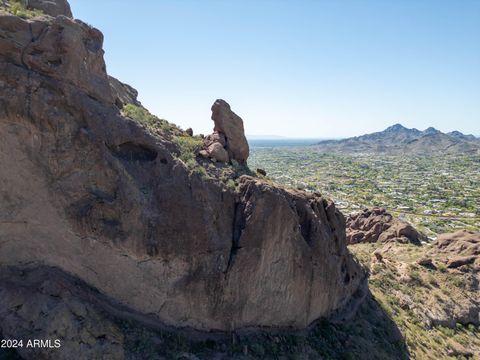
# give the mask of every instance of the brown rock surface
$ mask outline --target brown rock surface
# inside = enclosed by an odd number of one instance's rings
[[[394,240],[400,242],[410,242],[419,244],[421,237],[420,233],[411,225],[403,221],[399,220],[394,220],[390,227],[386,230],[381,233],[377,241],[384,242]]]
[[[224,134],[216,131],[215,132],[203,138],[204,145],[205,149],[201,150],[200,154],[205,157],[208,157],[217,161],[226,162],[226,163],[230,162],[230,158],[226,148],[226,139]]]
[[[63,15],[71,18],[73,17],[69,3],[65,0],[26,0],[26,7],[30,9],[37,9],[43,11],[44,13],[55,17],[59,15]]]
[[[209,155],[211,158],[221,162],[227,162],[229,161],[229,157],[227,152],[223,146],[219,142],[215,142],[208,146],[207,151]]]
[[[457,268],[461,266],[466,265],[473,264],[477,258],[477,256],[462,256],[458,257],[454,257],[449,259],[447,263],[447,267],[450,268]]]
[[[448,268],[457,268],[466,265],[473,264],[475,266],[480,268],[480,233],[477,233],[464,230],[462,230],[452,233],[440,234],[432,244],[432,248],[429,252],[430,256],[434,256],[446,263]]]
[[[425,258],[423,258],[417,261],[417,264],[426,268],[427,268],[431,269],[436,270],[436,267],[432,259],[427,257]]]
[[[80,281],[54,268],[42,267],[10,267],[0,266],[0,273],[0,317],[2,321],[0,332],[6,337],[24,341],[24,346],[16,348],[22,358],[29,359],[97,359],[101,353],[101,358],[108,359],[124,359],[123,334],[116,324],[104,312],[106,302],[94,290],[89,288]],[[54,340],[60,341],[60,348],[40,347],[27,347],[27,342],[33,339],[50,339],[53,344]],[[120,311],[118,305],[115,310]],[[90,299],[95,299],[95,303]]]
[[[243,121],[239,116],[232,111],[229,104],[223,100],[219,99],[212,105],[212,120],[215,122],[214,131],[223,134],[226,142],[225,146],[230,158],[237,161],[242,164],[247,162],[249,154],[249,146],[245,136]]]
[[[204,138],[204,142],[207,147],[214,143],[220,143],[224,148],[226,145],[226,139],[224,134],[223,133],[215,132],[213,133],[208,135]]]
[[[138,92],[134,88],[127,84],[123,83],[117,79],[111,76],[108,76],[110,86],[113,98],[117,107],[121,109],[125,105],[129,104],[133,104],[137,106],[141,106],[141,103],[137,100]]]
[[[106,72],[102,46],[103,42],[103,36],[101,32],[80,21],[61,16],[55,18],[50,21],[43,18],[37,18],[30,21],[26,21],[16,16],[0,15],[0,22],[4,36],[0,38],[0,54],[4,60],[2,66],[16,65],[35,73],[57,81],[65,86],[69,85],[77,87],[79,91],[86,93],[91,98],[106,103],[113,103],[113,98],[108,77]],[[4,82],[8,79],[2,78]],[[26,82],[23,86],[29,85]]]
[[[239,192],[227,189],[215,180],[205,180],[197,173],[189,171],[171,152],[178,146],[167,137],[154,136],[138,123],[120,116],[103,60],[102,33],[84,23],[61,16],[49,21],[38,19],[29,21],[8,15],[0,16],[0,105],[0,165],[5,171],[0,171],[0,268],[25,264],[53,267],[75,276],[115,301],[165,324],[202,330],[229,330],[251,327],[276,327],[303,328],[315,320],[362,301],[366,283],[364,272],[347,250],[344,219],[333,204],[318,196],[276,187],[250,177],[239,178]],[[244,162],[248,156],[248,145],[243,140],[243,125],[222,101],[213,107],[217,130],[225,134],[227,149],[233,159]],[[1,332],[8,337],[15,334],[14,317],[7,317],[0,322]],[[27,293],[17,295],[5,294],[18,306],[30,305]],[[32,304],[34,314],[24,316],[47,331]],[[93,315],[91,326],[106,326]]]
[[[439,235],[432,245],[434,252],[450,255],[463,256],[480,256],[480,233],[472,232],[464,230],[461,230],[453,233],[447,233]]]
[[[347,230],[346,229],[348,243],[353,244],[365,242],[386,242],[393,241],[419,243],[423,236],[411,225],[403,221],[396,219],[383,208],[378,208],[366,209],[360,212],[349,215],[346,222]]]

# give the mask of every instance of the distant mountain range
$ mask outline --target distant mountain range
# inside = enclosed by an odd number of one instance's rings
[[[362,153],[413,154],[446,154],[459,153],[480,154],[480,139],[472,135],[466,135],[458,131],[444,133],[432,127],[430,127],[423,131],[414,128],[410,129],[405,127],[400,124],[394,124],[383,131],[339,140],[329,140],[321,141],[315,145],[321,152],[332,152],[349,153],[358,152]]]

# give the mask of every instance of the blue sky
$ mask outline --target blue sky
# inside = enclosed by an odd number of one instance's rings
[[[214,0],[135,0],[70,0],[74,16],[100,29],[104,34],[107,69],[110,74],[135,87],[139,92],[139,98],[150,111],[185,128],[192,127],[195,133],[210,133],[213,126],[210,108],[215,99],[223,97],[244,120],[247,134],[263,134],[296,137],[337,137],[357,135],[381,130],[395,123],[422,129],[433,126],[443,131],[457,130],[480,135],[480,0],[363,0],[311,0]]]

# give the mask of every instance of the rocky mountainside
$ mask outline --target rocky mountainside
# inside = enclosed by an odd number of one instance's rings
[[[332,152],[349,153],[353,152],[370,153],[403,154],[418,154],[416,155],[439,153],[458,154],[463,153],[480,154],[480,140],[472,135],[465,135],[458,131],[447,133],[443,133],[432,127],[422,131],[415,129],[408,129],[398,123],[389,127],[383,131],[340,140],[328,140],[320,142],[315,146],[320,152]]]
[[[347,218],[347,238],[351,250],[370,271],[369,287],[376,299],[395,322],[406,341],[408,349],[412,358],[425,359],[476,358],[480,356],[480,339],[479,335],[480,315],[480,299],[478,295],[480,288],[480,234],[464,230],[440,235],[432,242],[408,223],[393,216],[383,208],[373,208],[350,214]]]
[[[47,348],[20,348],[16,351],[26,359],[132,358],[126,331],[118,324],[127,321],[154,329],[181,329],[197,334],[215,331],[234,333],[249,329],[304,329],[320,318],[352,316],[366,295],[366,274],[347,249],[344,218],[333,203],[317,195],[283,188],[251,175],[246,165],[248,150],[241,120],[224,101],[217,100],[213,106],[214,134],[204,139],[152,115],[137,102],[135,89],[107,75],[102,46],[104,37],[100,31],[73,17],[66,1],[12,1],[0,2],[0,185],[0,334],[9,339],[61,339],[62,350]],[[225,155],[219,160],[213,153],[213,149]]]

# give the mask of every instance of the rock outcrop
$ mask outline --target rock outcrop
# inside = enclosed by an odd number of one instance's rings
[[[206,150],[203,155],[222,162],[229,162],[234,160],[241,164],[245,164],[249,155],[249,147],[245,135],[243,123],[242,119],[232,111],[229,104],[223,100],[219,99],[212,105],[212,120],[215,122],[214,131],[211,135],[206,136],[204,141]]]
[[[137,106],[141,106],[141,103],[137,100],[138,92],[134,88],[127,84],[123,83],[117,79],[111,76],[108,76],[109,82],[111,89],[112,95],[116,106],[121,110],[124,106],[128,104],[133,104]]]
[[[151,134],[142,123],[122,117],[116,100],[129,102],[136,96],[120,96],[107,75],[103,59],[102,34],[85,23],[64,16],[24,19],[9,15],[0,15],[0,165],[5,171],[0,171],[0,269],[3,274],[9,271],[29,272],[47,266],[57,273],[67,273],[75,280],[62,283],[68,289],[76,279],[96,289],[105,299],[148,317],[151,322],[208,331],[262,327],[304,328],[317,319],[360,303],[365,292],[366,274],[347,250],[344,218],[334,205],[319,196],[281,188],[248,176],[239,177],[237,189],[227,189],[216,179],[204,179],[199,172],[192,172],[176,156],[180,146],[169,137]],[[100,355],[105,342],[120,341],[115,327],[102,323],[94,310],[82,310],[81,301],[59,290],[62,304],[48,296],[51,290],[35,295],[54,312],[49,315],[53,322],[41,318],[41,309],[29,300],[29,289],[16,289],[18,282],[8,283],[8,277],[0,276],[1,299],[8,299],[0,308],[0,332],[9,337],[23,336],[37,325],[46,335],[54,331],[62,339],[83,339]],[[244,163],[248,156],[248,144],[244,143],[243,125],[223,101],[213,106],[218,140],[230,158]],[[83,334],[75,313],[87,321],[93,335]],[[56,312],[62,320],[70,324],[56,324]],[[81,350],[77,358],[93,358]],[[43,277],[34,280],[41,289]],[[117,354],[118,349],[109,347],[110,354]],[[102,311],[109,313],[112,308],[105,305]],[[16,326],[18,316],[22,316],[21,326]]]
[[[73,17],[69,3],[65,0],[26,0],[25,2],[27,8],[40,10],[44,13],[51,16],[55,17],[59,15],[63,15],[71,18]]]
[[[414,227],[406,222],[396,219],[383,208],[364,209],[362,212],[354,213],[348,216],[346,223],[347,243],[352,244],[367,242],[387,242],[391,241],[404,242],[410,242],[418,244],[423,237]]]
[[[443,234],[439,235],[436,240],[432,243],[432,247],[427,256],[438,258],[447,265],[447,268],[459,268],[465,265],[472,265],[480,271],[480,233],[477,233],[464,230],[461,230],[456,232]]]

